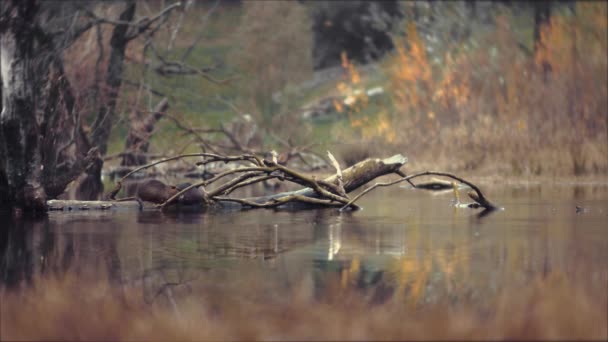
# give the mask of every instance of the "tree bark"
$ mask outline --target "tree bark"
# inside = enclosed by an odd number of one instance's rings
[[[169,108],[168,98],[163,98],[154,109],[152,113],[143,118],[139,118],[134,113],[125,144],[125,154],[121,163],[122,166],[143,165],[147,163],[146,153],[148,152],[149,140],[156,124],[163,116],[164,112]]]
[[[36,85],[34,71],[30,64],[35,55],[34,47],[35,33],[35,19],[38,9],[37,3],[32,0],[13,0],[9,5],[1,24],[0,35],[0,66],[2,78],[2,111],[0,115],[0,157],[2,164],[0,172],[5,188],[5,195],[9,201],[17,206],[27,210],[39,210],[45,208],[46,194],[40,183],[41,167],[40,140],[39,127],[36,115]]]
[[[110,134],[115,118],[115,109],[119,91],[121,86],[124,61],[126,48],[129,41],[128,33],[129,25],[125,24],[117,24],[113,31],[110,43],[111,49],[106,77],[105,85],[108,92],[106,102],[102,102],[98,114],[92,127],[91,143],[99,148],[101,154],[105,155],[107,151],[107,145]],[[130,22],[133,20],[136,6],[135,2],[129,1],[125,9],[119,17],[119,21],[124,22]]]

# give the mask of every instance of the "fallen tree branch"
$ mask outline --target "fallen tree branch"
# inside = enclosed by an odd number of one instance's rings
[[[276,207],[291,202],[297,202],[335,206],[350,206],[357,210],[357,205],[350,204],[346,194],[373,179],[386,174],[397,172],[408,160],[401,155],[397,155],[383,160],[377,159],[367,159],[324,180],[317,180],[314,176],[310,177],[299,172],[279,164],[275,161],[257,159],[260,165],[251,167],[243,167],[226,171],[219,174],[210,179],[201,181],[184,188],[157,207],[163,209],[170,205],[188,191],[194,188],[202,187],[208,203],[230,201],[253,207],[267,208]],[[261,173],[268,177],[272,176],[305,186],[306,188],[293,192],[282,193],[268,196],[241,199],[224,197],[219,196],[230,190],[231,191],[243,185],[243,181],[248,185],[262,180]],[[234,179],[220,186],[215,190],[207,192],[204,187],[209,185],[224,177],[238,173],[243,173]],[[248,160],[251,156],[247,155],[218,158],[215,154],[212,158],[196,163],[199,165],[220,160],[225,162],[241,160]],[[343,178],[340,186],[339,176]],[[311,198],[315,200],[307,200]]]
[[[393,173],[398,173],[401,167],[407,162],[407,158],[399,154],[385,159],[367,159],[356,164],[342,171],[343,183],[344,192],[348,193],[353,191],[370,181],[381,176]],[[254,202],[260,204],[266,203],[272,200],[294,195],[307,197],[318,198],[319,194],[312,187],[307,187],[299,190],[281,193],[268,196],[263,196],[244,199],[249,203]],[[322,180],[315,181],[320,184],[332,184],[337,188],[337,174]],[[354,210],[359,207],[348,201],[344,206],[351,206]],[[333,203],[339,204],[338,201]]]
[[[347,208],[358,209],[356,201],[376,188],[407,182],[416,188],[420,188],[411,180],[424,176],[437,176],[446,177],[466,185],[472,189],[468,196],[476,202],[465,206],[473,208],[483,207],[488,210],[494,210],[498,207],[490,202],[476,185],[462,178],[446,172],[426,171],[407,176],[400,168],[407,162],[407,158],[399,154],[385,159],[366,159],[342,171],[336,159],[328,151],[328,158],[336,170],[335,174],[320,181],[314,176],[307,175],[278,163],[276,152],[271,154],[271,160],[261,158],[252,154],[229,156],[210,153],[199,153],[185,154],[163,159],[134,169],[117,182],[117,186],[110,195],[112,199],[120,189],[124,180],[135,173],[158,164],[189,157],[204,158],[196,165],[205,165],[212,162],[246,162],[253,165],[230,169],[220,173],[211,178],[186,186],[179,186],[180,191],[154,208],[161,209],[180,201],[187,192],[195,188],[201,188],[202,195],[200,206],[208,206],[218,203],[230,202],[239,204],[244,207],[259,208],[276,208],[292,203],[300,203],[326,207],[340,207],[341,212]],[[234,190],[273,178],[305,186],[302,189],[265,196],[242,198],[226,197]],[[49,210],[85,210],[92,209],[105,210],[113,208],[139,206],[120,204],[116,201],[95,202],[77,201],[49,201],[47,205]],[[374,179],[389,174],[398,174],[400,178],[391,182],[376,183],[350,200],[346,194],[353,191]],[[231,175],[235,177],[208,191],[204,188]],[[456,183],[452,183],[452,188],[457,191]]]
[[[116,187],[109,193],[108,198],[114,200],[116,195],[120,190],[122,188],[122,184],[124,180],[133,174],[137,172],[151,167],[159,164],[167,162],[184,158],[193,157],[206,157],[210,159],[200,163],[208,163],[214,161],[230,161],[239,160],[248,161],[253,163],[257,165],[261,165],[262,163],[260,158],[256,156],[252,155],[230,156],[224,156],[216,154],[210,153],[192,153],[190,154],[184,154],[164,159],[147,164],[134,169],[121,178],[117,183]]]
[[[433,171],[424,171],[389,182],[381,183],[377,183],[360,193],[340,209],[341,212],[356,202],[361,197],[378,187],[390,186],[396,184],[406,181],[411,183],[411,180],[418,177],[430,175],[441,176],[447,177],[455,180],[467,185],[472,188],[475,192],[468,192],[469,197],[475,201],[479,206],[489,210],[494,210],[499,208],[486,199],[486,198],[478,187],[472,183],[454,175],[449,173]]]

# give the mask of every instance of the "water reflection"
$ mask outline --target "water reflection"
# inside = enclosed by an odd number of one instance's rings
[[[137,293],[147,305],[158,307],[184,319],[184,303],[225,297],[243,303],[255,298],[269,307],[301,298],[305,303],[343,301],[346,294],[371,307],[394,303],[411,308],[422,308],[440,304],[455,308],[463,306],[487,310],[504,289],[528,289],[544,279],[557,279],[573,288],[582,289],[598,301],[608,301],[608,236],[605,225],[608,214],[608,188],[579,191],[563,186],[547,190],[541,187],[492,189],[490,196],[507,209],[482,217],[479,211],[455,209],[450,205],[450,197],[438,197],[411,189],[395,189],[378,192],[362,201],[363,211],[340,213],[332,209],[297,211],[254,210],[243,211],[170,212],[52,213],[46,218],[35,220],[15,220],[3,217],[10,227],[1,231],[0,245],[1,297],[13,293],[24,293],[38,282],[43,285],[49,275],[58,277],[87,275],[110,289],[118,289],[117,301],[127,302],[125,293]],[[592,209],[578,216],[573,209],[577,202]],[[226,307],[209,305],[210,312],[223,312]],[[19,312],[19,308],[11,307],[10,312]],[[557,303],[566,299],[552,298]]]

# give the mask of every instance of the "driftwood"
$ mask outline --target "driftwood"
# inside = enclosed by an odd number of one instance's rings
[[[87,210],[111,210],[122,209],[135,210],[139,209],[139,203],[134,201],[130,202],[102,201],[90,201],[68,200],[49,200],[47,203],[47,210],[52,211],[67,211],[76,210],[80,211]]]
[[[335,174],[324,179],[318,179],[314,176],[307,175],[279,163],[276,152],[272,151],[268,160],[252,154],[229,156],[212,153],[200,153],[186,154],[160,160],[134,169],[118,181],[115,189],[110,192],[107,201],[86,202],[82,201],[50,201],[46,204],[49,210],[102,210],[139,207],[138,202],[120,202],[114,199],[120,190],[125,179],[138,172],[156,165],[184,158],[200,158],[196,165],[204,165],[214,162],[221,162],[235,166],[217,174],[212,177],[187,186],[164,202],[152,207],[158,209],[164,209],[179,203],[179,198],[192,188],[199,188],[204,196],[198,207],[209,207],[216,204],[233,203],[252,208],[274,208],[292,204],[304,204],[325,207],[338,207],[341,211],[349,208],[355,210],[359,208],[356,204],[357,200],[377,187],[388,186],[406,181],[416,188],[429,188],[427,183],[414,184],[411,180],[424,176],[439,176],[446,177],[464,184],[472,189],[468,196],[476,202],[468,204],[459,204],[460,207],[494,209],[498,208],[488,200],[476,185],[452,174],[434,171],[426,171],[407,176],[400,169],[407,162],[407,158],[399,154],[385,159],[366,159],[342,171],[336,159],[328,152],[329,161],[336,170]],[[276,179],[301,185],[302,189],[265,196],[243,198],[230,196],[234,190],[271,179]],[[399,179],[389,182],[375,184],[351,199],[348,194],[375,179],[388,174],[400,175]],[[448,183],[457,194],[457,185],[434,179],[433,185],[441,184],[444,188]]]

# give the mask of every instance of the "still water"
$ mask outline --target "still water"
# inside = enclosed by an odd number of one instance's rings
[[[247,312],[251,325],[243,335],[225,331],[207,335],[198,334],[196,324],[179,330],[186,335],[155,335],[170,338],[213,339],[309,339],[392,338],[399,339],[432,337],[447,338],[565,338],[606,339],[608,312],[608,187],[607,183],[531,185],[503,185],[481,184],[489,199],[505,208],[484,216],[479,209],[455,209],[451,192],[440,194],[400,187],[377,189],[360,199],[361,211],[340,213],[333,208],[298,211],[274,210],[212,210],[204,212],[50,212],[46,218],[16,221],[2,217],[0,292],[2,303],[0,339],[66,337],[84,339],[145,337],[150,335],[110,334],[89,329],[73,335],[75,315],[64,319],[63,325],[36,330],[35,315],[53,316],[55,304],[86,316],[92,310],[74,298],[74,282],[84,298],[94,297],[90,283],[103,286],[104,303],[114,300],[113,293],[121,293],[145,308],[164,312],[171,320],[196,322],[203,316],[222,323],[224,331],[244,324],[234,312]],[[451,333],[449,329],[440,334],[430,328],[395,330],[408,317],[424,328],[425,320],[453,322],[455,318],[444,312],[457,312],[461,309],[472,317]],[[400,312],[377,324],[366,318],[360,327],[338,317],[366,314],[366,310],[382,310]],[[44,303],[45,307],[31,312],[22,307],[24,298],[43,297],[45,287],[54,289],[55,297],[27,303]],[[318,309],[333,312],[328,318],[348,325],[328,332]],[[131,317],[138,314],[129,303],[126,309],[119,309],[111,315]],[[72,278],[70,285],[56,279]],[[272,315],[281,316],[279,324],[274,321]],[[193,303],[205,313],[192,310]],[[273,327],[259,327],[269,321]],[[106,324],[100,317],[97,326]],[[126,301],[118,295],[115,302]],[[123,331],[134,327],[121,325]],[[110,322],[105,329],[114,329]],[[268,320],[255,316],[266,315]]]

